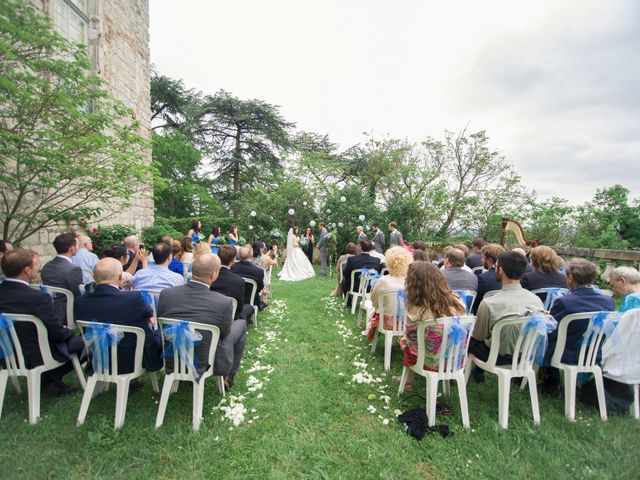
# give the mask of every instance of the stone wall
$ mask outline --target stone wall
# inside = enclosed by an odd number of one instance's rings
[[[150,60],[149,37],[149,0],[87,0],[87,11],[90,21],[88,32],[89,54],[93,64],[94,72],[101,76],[111,94],[133,110],[133,117],[141,123],[141,134],[149,140],[151,135],[150,110]],[[120,208],[116,205],[108,206],[112,211],[106,211],[103,219],[98,222],[90,222],[91,226],[117,224],[133,225],[139,232],[144,228],[152,225],[154,220],[153,196],[152,185],[141,185],[141,192],[132,197],[129,208]],[[46,260],[56,254],[51,243],[58,233],[69,230],[69,225],[61,225],[56,228],[44,230],[23,242],[23,246],[35,249]],[[55,2],[60,0],[34,0],[35,4],[46,14],[53,17],[55,10]],[[146,159],[151,162],[151,150],[147,149]]]

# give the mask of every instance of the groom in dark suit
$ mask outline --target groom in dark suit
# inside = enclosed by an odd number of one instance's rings
[[[151,306],[146,303],[139,291],[124,292],[119,289],[121,284],[123,271],[121,263],[117,260],[112,258],[103,258],[96,265],[94,272],[94,279],[97,285],[94,291],[75,300],[75,315],[78,320],[93,321],[141,328],[145,333],[143,357],[143,367],[148,371],[156,371],[162,367],[161,357],[162,349],[159,330],[153,330],[150,324],[153,314]],[[118,367],[119,373],[128,373],[133,372],[136,341],[136,337],[132,334],[125,334],[118,346]]]
[[[186,285],[166,289],[161,292],[158,308],[158,316],[195,322],[218,326],[220,330],[220,335],[215,356],[214,369],[214,375],[224,375],[227,387],[232,386],[234,377],[239,367],[244,350],[246,337],[247,323],[245,319],[240,318],[234,321],[232,317],[232,303],[231,299],[219,293],[210,290],[210,286],[216,282],[222,264],[216,254],[205,254],[195,258],[192,269],[192,280]],[[207,332],[203,332],[203,339],[195,350],[198,374],[202,374],[209,366],[207,362],[211,341],[211,335]],[[171,366],[167,363],[167,369],[171,370]]]
[[[372,248],[372,242],[368,239],[365,238],[360,244],[362,250],[361,254],[349,257],[343,271],[343,277],[342,290],[345,294],[351,289],[357,291],[359,287],[360,279],[360,275],[355,275],[354,280],[355,284],[353,289],[351,287],[351,272],[354,270],[367,268],[376,270],[379,274],[381,270],[381,260],[370,255],[370,252]]]
[[[69,358],[70,354],[81,354],[84,346],[82,338],[61,323],[57,315],[50,295],[30,287],[28,283],[36,278],[40,269],[40,261],[35,251],[24,249],[17,249],[4,254],[1,265],[6,278],[0,285],[0,313],[7,315],[12,313],[34,315],[42,321],[46,329],[49,346],[54,359],[60,362],[66,362],[62,366],[44,373],[42,377],[42,392],[57,396],[73,392],[62,381],[63,376],[73,368]],[[31,368],[43,364],[35,326],[22,322],[16,322],[15,327],[22,349],[26,367]]]
[[[72,263],[72,259],[78,250],[78,241],[77,236],[74,232],[69,232],[58,235],[54,240],[53,245],[57,253],[56,257],[43,266],[41,274],[42,283],[49,286],[62,288],[71,291],[75,298],[80,295],[79,285],[83,283],[82,271],[80,267]],[[67,325],[66,312],[66,297],[63,295],[54,295],[54,302],[57,314],[63,324]]]

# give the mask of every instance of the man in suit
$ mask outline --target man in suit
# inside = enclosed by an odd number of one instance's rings
[[[472,309],[473,314],[475,315],[482,300],[487,292],[501,289],[502,285],[498,280],[496,276],[496,265],[498,257],[504,252],[504,248],[498,244],[487,244],[482,248],[483,256],[483,265],[486,271],[478,277],[478,285],[477,296]]]
[[[564,317],[571,314],[598,311],[612,311],[616,308],[613,299],[593,288],[593,283],[597,274],[597,267],[586,259],[573,259],[567,264],[566,273],[566,279],[571,292],[566,295],[556,298],[550,311],[551,315],[560,323]],[[577,364],[583,336],[589,324],[589,319],[571,322],[568,329],[565,347],[562,357],[562,363]],[[548,334],[548,343],[545,355],[546,377],[542,386],[542,391],[554,395],[559,395],[561,391],[559,370],[549,366],[552,357],[556,347],[558,329]]]
[[[158,316],[184,320],[218,326],[220,330],[220,336],[217,347],[214,365],[214,374],[224,376],[227,388],[232,386],[234,377],[239,367],[244,350],[247,327],[247,321],[241,318],[235,321],[232,317],[232,302],[230,298],[210,290],[211,285],[215,283],[218,277],[221,266],[219,256],[212,254],[205,254],[195,258],[192,267],[192,279],[187,285],[166,289],[161,292],[158,308]],[[198,374],[202,374],[209,366],[207,362],[209,349],[211,344],[211,335],[207,332],[203,332],[203,339],[195,350]],[[166,368],[171,370],[169,363]]]
[[[372,249],[372,242],[366,239],[361,242],[362,253],[348,258],[343,271],[343,277],[342,290],[344,294],[353,288],[351,288],[351,271],[358,269],[373,269],[380,273],[381,269],[381,263],[379,259],[370,255],[369,253]],[[355,284],[353,290],[357,291],[359,287],[360,278],[357,274],[354,279]]]
[[[389,223],[390,237],[390,247],[397,246],[404,247],[404,241],[403,237],[401,233],[397,228],[397,224],[398,223],[394,222]]]
[[[256,281],[257,287],[253,301],[254,305],[257,305],[260,311],[267,307],[267,304],[261,300],[260,293],[264,288],[264,269],[253,264],[250,261],[253,255],[253,250],[248,246],[243,246],[238,251],[239,261],[231,266],[231,271],[236,274],[244,278],[250,279]],[[253,286],[247,283],[245,285],[245,299],[249,304]]]
[[[71,262],[82,269],[83,280],[83,284],[88,284],[91,280],[87,273],[85,271],[93,272],[95,266],[99,260],[96,254],[93,253],[93,245],[89,236],[85,235],[81,235],[78,240],[79,247]]]
[[[94,321],[116,325],[131,326],[141,328],[145,333],[143,357],[143,367],[148,371],[156,371],[162,367],[161,355],[162,349],[159,330],[152,330],[153,313],[152,307],[146,303],[139,291],[124,292],[120,290],[123,271],[122,265],[118,260],[111,258],[103,258],[98,262],[94,271],[94,279],[97,285],[94,291],[76,299],[75,304],[76,319],[87,321]],[[132,334],[125,334],[118,346],[118,373],[128,373],[133,372],[136,337]]]
[[[250,298],[245,299],[245,287],[246,283],[242,277],[232,272],[231,267],[235,262],[237,252],[236,248],[230,245],[222,245],[218,255],[221,262],[221,267],[216,281],[211,284],[210,290],[219,293],[228,297],[235,298],[237,302],[237,307],[235,315],[236,320],[241,319],[250,320],[254,313],[254,307],[250,305]]]
[[[456,248],[451,248],[444,254],[444,269],[442,272],[452,290],[464,290],[477,291],[478,285],[478,277],[471,272],[467,271],[462,268],[465,258],[463,251]]]
[[[81,336],[75,335],[73,331],[62,324],[56,312],[50,295],[30,287],[29,282],[36,279],[40,268],[40,259],[34,251],[25,249],[16,249],[5,254],[0,262],[7,278],[0,284],[0,313],[7,315],[12,313],[34,315],[42,321],[46,329],[50,349],[54,359],[65,364],[42,375],[42,392],[57,396],[64,395],[74,391],[62,382],[63,376],[73,368],[69,358],[70,354],[81,354],[84,346]],[[26,367],[31,368],[43,364],[36,330],[33,325],[22,322],[16,322],[15,327],[22,349]]]
[[[472,270],[477,267],[483,266],[483,257],[482,250],[486,243],[483,238],[475,238],[472,242],[472,246],[473,252],[466,260],[466,265]]]
[[[327,276],[327,240],[329,234],[324,223],[320,221],[319,226],[321,233],[317,245],[320,256],[321,264],[321,271],[320,276]]]
[[[57,287],[69,290],[77,298],[80,294],[79,285],[83,283],[82,271],[80,267],[73,264],[72,260],[78,249],[78,241],[77,236],[74,232],[69,232],[58,235],[54,240],[53,245],[57,253],[56,257],[44,266],[41,273],[42,283],[49,286]],[[54,298],[54,302],[57,314],[63,324],[67,325],[66,312],[66,296],[58,294]]]
[[[385,237],[384,233],[380,230],[378,222],[372,225],[372,230],[374,233],[373,239],[374,250],[380,254],[384,254],[385,250]]]

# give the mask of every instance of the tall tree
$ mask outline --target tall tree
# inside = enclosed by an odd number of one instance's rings
[[[189,131],[193,120],[193,116],[197,111],[201,101],[201,94],[193,89],[187,89],[184,85],[182,80],[176,80],[160,74],[152,70],[150,83],[151,105],[151,120],[153,130],[177,129],[185,133]]]
[[[0,86],[3,92],[0,102],[0,224],[2,237],[19,243],[42,229],[66,220],[98,216],[106,204],[124,206],[136,190],[151,179],[142,153],[146,142],[139,134],[140,124],[131,121],[132,111],[109,95],[100,78],[88,74],[90,63],[82,46],[73,45],[58,34],[49,18],[37,12],[30,2],[6,0],[0,0]]]

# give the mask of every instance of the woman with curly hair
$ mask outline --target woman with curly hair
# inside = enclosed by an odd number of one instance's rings
[[[403,350],[405,366],[412,366],[416,364],[418,351],[417,336],[417,328],[420,321],[429,320],[433,322],[425,330],[425,347],[426,347],[424,368],[428,370],[437,370],[439,359],[437,355],[441,345],[443,326],[437,324],[435,320],[442,317],[457,316],[462,316],[466,314],[465,306],[458,296],[451,290],[445,278],[438,268],[432,264],[422,261],[412,262],[408,269],[405,281],[406,301],[406,333],[400,340],[400,345]],[[412,389],[414,374],[410,369],[407,381],[407,386]]]
[[[564,265],[564,261],[559,257],[553,249],[547,246],[538,246],[531,249],[530,254],[531,262],[534,272],[525,273],[521,280],[522,287],[528,290],[533,290],[541,288],[567,288],[566,274],[558,270]]]

